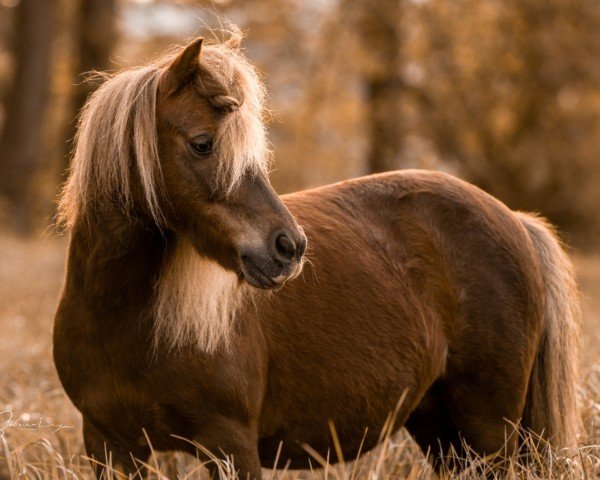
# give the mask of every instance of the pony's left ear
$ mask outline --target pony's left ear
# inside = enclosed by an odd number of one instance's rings
[[[199,71],[199,58],[204,38],[200,37],[193,41],[180,53],[176,57],[164,73],[161,83],[164,92],[168,94],[173,93],[189,83],[193,78],[195,74]]]

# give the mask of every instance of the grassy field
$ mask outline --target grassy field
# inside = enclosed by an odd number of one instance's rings
[[[91,470],[83,455],[80,427],[80,417],[63,392],[55,372],[51,356],[51,337],[53,316],[62,281],[66,243],[64,239],[51,238],[25,241],[0,235],[0,411],[0,478],[91,478]],[[573,459],[555,459],[557,465],[552,472],[542,469],[524,468],[515,463],[508,465],[510,477],[529,479],[552,478],[600,478],[600,255],[574,255],[583,295],[583,351],[581,381],[581,397],[582,413],[587,431]],[[383,446],[357,462],[339,466],[328,466],[325,470],[299,473],[265,471],[266,477],[307,478],[394,478],[427,479],[436,477],[414,443],[405,433],[387,437]],[[152,460],[151,469],[157,478],[197,478],[202,470],[200,463],[188,456],[168,454]],[[485,476],[486,461],[482,460],[479,469],[473,468],[463,473],[460,478],[471,479]],[[231,476],[229,464],[222,464],[224,477]]]

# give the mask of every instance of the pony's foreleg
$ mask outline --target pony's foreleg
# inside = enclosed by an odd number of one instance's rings
[[[217,417],[211,420],[210,425],[204,425],[200,433],[194,439],[200,447],[198,454],[208,461],[207,466],[213,479],[217,480],[222,476],[229,478],[233,472],[229,469],[234,469],[237,476],[240,480],[260,480],[262,475],[258,451],[258,435],[255,428],[236,420],[224,417]]]
[[[83,423],[83,433],[85,450],[97,479],[117,479],[121,480],[133,477],[144,478],[145,470],[140,461],[145,462],[149,456],[150,452],[149,447],[142,447],[128,448],[106,438],[88,419],[84,418]]]

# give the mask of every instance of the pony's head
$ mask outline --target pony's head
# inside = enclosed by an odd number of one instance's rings
[[[179,51],[148,66],[124,71],[107,80],[92,96],[82,111],[70,175],[62,194],[59,212],[62,220],[69,224],[110,208],[117,208],[129,217],[137,216],[189,242],[199,254],[215,261],[227,270],[234,271],[252,286],[269,289],[278,287],[299,271],[307,239],[268,181],[269,151],[262,117],[265,92],[254,69],[238,49],[239,36],[234,34],[229,41],[204,46],[200,37]]]

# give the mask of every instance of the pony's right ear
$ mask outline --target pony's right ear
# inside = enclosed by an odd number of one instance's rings
[[[200,37],[193,41],[180,53],[176,57],[164,73],[161,80],[161,88],[167,95],[172,94],[190,82],[199,70],[199,58],[204,38]]]

